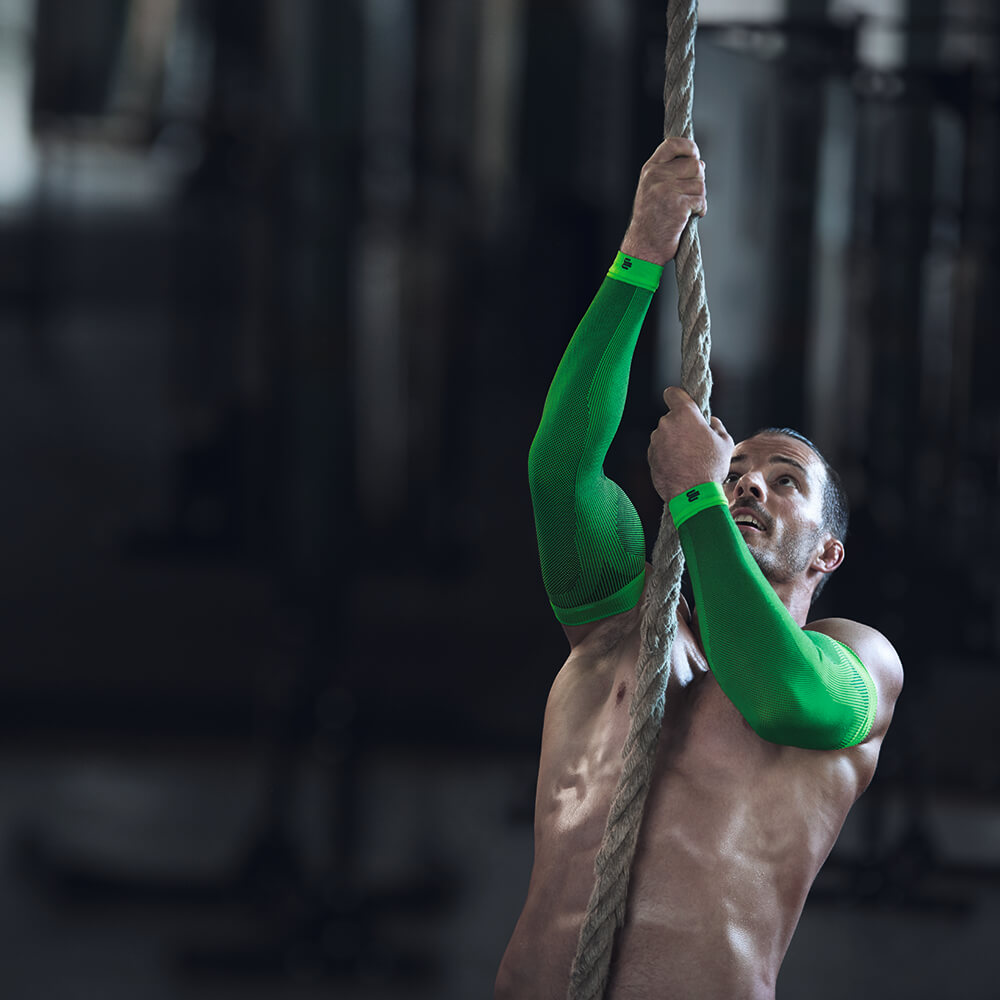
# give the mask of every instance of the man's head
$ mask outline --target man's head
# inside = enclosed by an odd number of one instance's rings
[[[731,511],[753,556],[772,585],[790,583],[799,579],[813,587],[810,600],[816,600],[831,573],[842,563],[849,516],[848,500],[839,476],[809,439],[789,428],[764,428],[734,447],[730,471],[723,484]]]

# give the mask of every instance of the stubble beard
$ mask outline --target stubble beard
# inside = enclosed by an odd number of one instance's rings
[[[779,541],[777,547],[760,549],[753,545],[748,545],[748,549],[764,576],[772,586],[790,582],[803,574],[812,560],[813,553],[820,534],[818,529],[814,537],[785,538]]]

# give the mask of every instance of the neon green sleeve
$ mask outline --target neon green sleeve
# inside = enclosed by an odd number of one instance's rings
[[[875,718],[877,696],[872,678],[862,662],[849,647],[821,633],[801,629],[787,611],[757,565],[731,517],[724,494],[718,485],[710,482],[670,500],[670,510],[678,530],[692,583],[703,648],[719,685],[758,735],[771,742],[811,749],[838,749],[857,745],[867,737]]]
[[[630,366],[640,330],[663,268],[619,254],[572,338],[557,369],[546,398],[541,420],[528,454],[529,481],[543,581],[555,616],[562,624],[579,625],[633,608],[642,594],[645,568],[645,541],[639,515],[623,490],[603,474],[603,462],[623,416]]]

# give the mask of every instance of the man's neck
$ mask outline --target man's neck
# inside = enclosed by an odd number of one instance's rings
[[[781,602],[799,626],[803,628],[808,620],[812,591],[805,588],[801,581],[789,581],[775,584],[768,580]]]

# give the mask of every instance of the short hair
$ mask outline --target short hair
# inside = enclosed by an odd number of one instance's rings
[[[848,497],[840,476],[812,441],[796,430],[786,427],[767,427],[754,432],[753,437],[764,434],[788,436],[803,443],[811,449],[821,462],[826,474],[822,500],[822,529],[829,532],[843,544],[847,536],[850,510]],[[812,601],[816,600],[828,581],[830,575],[824,575],[820,580],[812,596]]]

